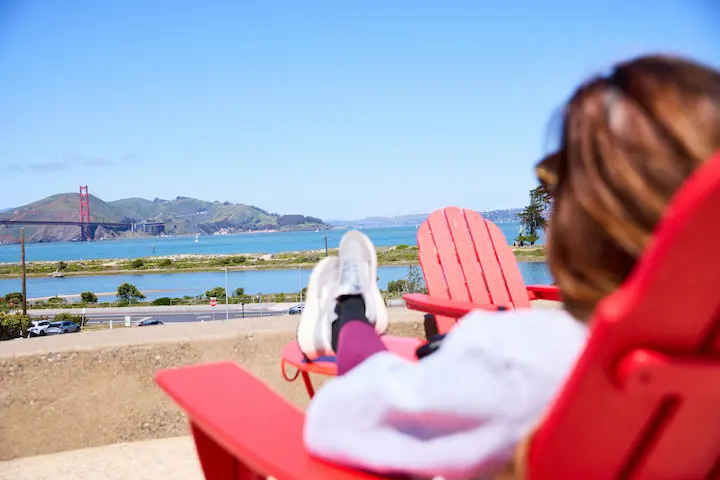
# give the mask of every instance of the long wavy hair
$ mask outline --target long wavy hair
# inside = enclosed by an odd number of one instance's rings
[[[547,249],[550,268],[562,293],[568,311],[578,320],[587,321],[599,301],[618,288],[630,273],[647,244],[670,199],[690,174],[720,148],[720,72],[692,61],[666,56],[646,56],[619,64],[608,74],[591,79],[577,89],[563,110],[559,150],[542,160],[537,167],[538,178],[553,198]]]

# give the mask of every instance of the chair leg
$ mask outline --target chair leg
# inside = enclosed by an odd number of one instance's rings
[[[431,314],[424,314],[424,326],[425,336],[426,340],[430,340],[433,337],[439,334],[437,323],[435,316]]]
[[[302,373],[302,377],[310,399],[312,399],[314,396],[315,391],[308,372],[303,371]]]
[[[266,475],[261,475],[253,471],[248,467],[241,463],[221,446],[203,432],[201,428],[191,423],[191,428],[197,451],[203,471],[206,480],[258,480],[265,479]]]

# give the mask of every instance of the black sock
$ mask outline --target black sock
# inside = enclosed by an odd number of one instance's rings
[[[334,351],[337,352],[338,343],[340,330],[347,322],[355,320],[362,321],[369,323],[365,311],[366,307],[363,299],[361,295],[344,295],[339,297],[336,305],[335,312],[339,317],[332,325],[332,331],[331,344]]]

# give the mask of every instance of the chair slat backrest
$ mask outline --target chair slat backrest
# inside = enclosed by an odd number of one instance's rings
[[[475,211],[452,207],[433,212],[418,229],[417,238],[420,262],[429,294],[434,297],[488,305],[506,306],[511,308],[530,307],[530,300],[517,261],[502,231],[493,223],[485,219]],[[437,318],[439,333],[447,332],[454,323],[455,319]]]
[[[528,464],[533,480],[549,478],[622,479],[687,479],[720,477],[720,289],[717,283],[720,261],[720,249],[708,243],[720,236],[720,153],[692,177],[676,196],[656,231],[653,241],[633,273],[621,288],[600,304],[592,320],[592,332],[586,348],[573,373],[532,440]],[[637,349],[650,349],[664,353],[671,359],[700,359],[702,370],[693,363],[689,371],[704,374],[717,385],[716,394],[708,395],[709,387],[688,380],[688,374],[655,388],[658,375],[643,377],[642,382],[649,388],[644,393],[621,381],[618,364],[624,355]]]

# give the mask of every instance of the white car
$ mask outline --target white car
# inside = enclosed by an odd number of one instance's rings
[[[43,336],[47,335],[46,329],[50,326],[51,322],[46,320],[32,320],[32,326],[28,330],[28,337]]]

